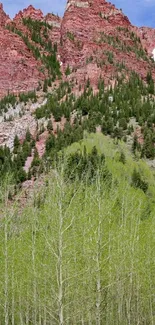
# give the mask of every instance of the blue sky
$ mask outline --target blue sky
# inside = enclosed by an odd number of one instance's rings
[[[155,0],[111,0],[111,2],[115,4],[118,8],[122,8],[124,13],[127,15],[132,23],[139,26],[147,26],[154,27],[155,29]],[[42,9],[44,13],[51,12],[57,13],[62,16],[64,11],[65,5],[67,1],[68,0],[1,0],[3,3],[5,11],[12,17],[21,9],[25,8],[26,7],[30,4],[34,5],[37,9],[38,8]]]

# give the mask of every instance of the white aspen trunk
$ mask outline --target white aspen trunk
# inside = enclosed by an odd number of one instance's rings
[[[20,325],[24,325],[22,311],[22,307],[21,298],[22,290],[20,289],[19,303],[19,311],[20,321]]]
[[[101,237],[100,231],[101,231],[100,227],[100,223],[99,221],[98,234],[97,253],[96,260],[97,272],[96,287],[97,291],[96,302],[96,323],[97,325],[101,325],[101,303],[102,299],[101,292],[101,282],[100,265],[100,251],[101,247],[100,242],[100,235]]]
[[[58,253],[58,286],[59,284],[58,293],[58,307],[59,321],[59,325],[63,325],[64,324],[63,307],[63,272],[62,268],[63,258],[63,237],[62,239],[63,233],[63,223],[62,204],[62,192],[61,194],[62,186],[62,181],[60,185],[61,186],[60,191],[59,211],[59,234]]]
[[[26,313],[25,317],[26,321],[26,325],[29,325],[29,301],[28,288],[27,289],[27,295],[26,308]]]
[[[112,303],[110,299],[111,299],[111,293],[112,289],[111,286],[108,286],[107,300],[106,315],[106,325],[111,325],[113,321],[112,318]],[[112,283],[112,277],[111,260],[111,253],[112,247],[111,249],[112,236],[110,231],[111,215],[108,215],[109,221],[109,226],[108,243],[109,243],[108,246],[108,260],[110,265],[109,274],[109,284]]]
[[[39,306],[38,310],[39,314],[39,319],[38,324],[41,325],[42,325],[42,314],[40,302],[39,301]]]
[[[44,316],[43,321],[43,325],[46,325],[47,323],[47,316],[46,301],[46,296],[47,292],[46,287],[46,273],[45,275],[45,283],[44,298],[45,302],[44,303],[44,309],[43,314]]]
[[[56,178],[58,194],[57,198],[58,200],[58,241],[57,260],[57,278],[58,292],[57,296],[58,312],[58,319],[59,325],[64,325],[64,317],[63,294],[63,211],[62,207],[63,191],[63,181],[61,175],[59,177],[59,174],[56,174]]]
[[[139,318],[140,314],[139,302],[140,298],[139,291],[140,286],[139,283],[139,279],[137,275],[137,282],[136,280],[137,286],[136,294],[137,302],[137,308],[136,312],[137,316],[137,325],[140,325],[140,316]]]
[[[96,284],[96,288],[97,292],[96,301],[96,325],[101,325],[101,303],[102,299],[101,292],[101,272],[100,268],[101,256],[101,245],[102,235],[101,230],[102,232],[101,221],[101,208],[100,187],[101,186],[100,181],[99,175],[98,174],[97,185],[97,194],[98,212],[98,220],[97,239],[97,243],[96,262]]]
[[[12,293],[12,313],[11,318],[12,324],[10,325],[15,325],[15,317],[14,319],[15,313],[15,304],[14,289],[14,265],[12,265],[12,289],[11,287]],[[14,261],[13,262],[14,264]]]
[[[33,324],[36,325],[37,323],[37,298],[36,281],[36,274],[35,261],[36,249],[35,244],[36,246],[36,219],[35,221],[36,215],[36,211],[34,211],[34,226],[32,228],[32,262],[33,278],[33,308],[34,306],[33,313]]]
[[[7,220],[5,220],[5,228],[4,230],[5,234],[4,232],[5,239],[4,237],[5,244],[4,251],[5,249],[4,253],[5,257],[5,280],[4,278],[5,285],[4,289],[5,297],[4,307],[5,319],[5,325],[8,325],[9,323],[8,306],[8,280],[9,282],[8,275],[8,227]]]
[[[134,265],[134,260],[135,248],[135,244],[137,240],[137,232],[138,234],[140,220],[138,220],[135,228],[135,224],[133,224],[133,228],[131,232],[131,234],[135,234],[132,236],[131,237],[131,250],[133,258],[131,259],[131,263],[130,280],[130,285],[129,289],[130,289],[129,293],[128,304],[127,302],[128,310],[127,312],[128,316],[128,324],[131,325],[133,321],[131,319],[131,303],[133,296],[133,281]],[[140,215],[141,205],[140,203],[139,209],[139,213]],[[126,214],[127,216],[127,212],[126,210]],[[137,319],[136,322],[137,324]]]

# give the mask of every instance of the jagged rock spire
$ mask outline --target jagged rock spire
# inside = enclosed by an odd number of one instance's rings
[[[9,20],[10,22],[10,18],[9,15],[8,15],[4,12],[3,5],[4,4],[0,3],[0,25],[1,27],[6,25]]]

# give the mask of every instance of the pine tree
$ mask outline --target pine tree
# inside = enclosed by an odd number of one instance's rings
[[[124,165],[126,163],[126,159],[125,155],[123,151],[122,150],[120,156],[119,161],[122,162]]]
[[[31,134],[29,130],[30,129],[27,129],[26,134],[26,141],[29,142],[31,141]]]
[[[14,154],[17,154],[18,150],[20,146],[20,142],[18,137],[19,136],[15,135],[14,142],[14,151],[13,149]]]
[[[52,131],[53,129],[53,127],[51,119],[48,121],[47,127],[48,131]]]
[[[135,153],[138,147],[138,139],[136,134],[135,133],[134,138],[132,146],[132,151],[135,155]]]
[[[153,159],[154,159],[155,155],[155,152],[154,143],[153,143],[151,134],[147,134],[144,140],[143,151],[145,156],[150,159],[150,158]]]
[[[43,92],[45,92],[46,93],[48,89],[48,80],[46,78],[44,81],[43,88]]]

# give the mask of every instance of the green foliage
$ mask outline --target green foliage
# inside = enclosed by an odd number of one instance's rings
[[[155,155],[155,151],[154,142],[152,138],[152,134],[149,132],[147,132],[146,136],[145,134],[144,142],[142,150],[142,155],[145,156],[145,157],[150,159],[150,158],[154,159]]]
[[[154,94],[154,83],[151,72],[149,72],[148,71],[147,76],[148,90],[150,94]]]
[[[132,146],[132,150],[134,154],[135,154],[135,153],[138,148],[138,140],[137,135],[134,135],[133,143]]]
[[[111,181],[111,177],[112,177],[105,165],[105,158],[104,154],[100,155],[99,155],[97,150],[95,146],[94,146],[89,154],[88,154],[85,146],[83,152],[78,151],[68,156],[64,171],[64,175],[66,180],[72,180],[70,181],[80,180],[80,181],[92,183],[93,182],[97,179],[99,173],[101,178],[102,177],[107,180],[108,178],[108,185],[110,185]]]
[[[113,52],[108,51],[107,53],[106,53],[108,58],[108,62],[111,64],[113,64],[114,60],[113,62],[114,57]]]
[[[49,119],[47,126],[48,131],[52,131],[53,129],[52,121],[50,120]]]
[[[117,49],[121,51],[122,52],[128,53],[133,52],[137,58],[138,59],[140,58],[146,61],[149,61],[149,59],[145,50],[144,50],[139,37],[132,31],[132,33],[128,28],[118,27],[117,26],[117,30],[119,33],[115,36],[109,35],[103,32],[100,33],[100,39],[97,41],[100,45],[100,43],[106,43],[110,45],[113,49]],[[114,63],[112,54],[108,54],[108,52],[107,51],[108,59],[109,63]],[[123,32],[122,39],[124,35],[125,32],[125,39],[121,40],[120,36],[120,32]],[[119,67],[125,69],[127,68],[125,66]],[[116,64],[119,66],[120,63]]]
[[[15,26],[8,25],[7,28],[14,33],[15,33],[21,37],[28,48],[33,54],[36,59],[41,61],[44,67],[48,70],[49,76],[51,76],[53,80],[54,81],[58,75],[59,79],[61,77],[60,66],[59,61],[58,61],[56,56],[57,50],[57,44],[52,44],[51,40],[49,39],[47,31],[52,29],[52,27],[46,22],[35,20],[34,20],[29,17],[30,18],[23,18],[23,23],[29,30],[31,36],[29,39],[28,35],[24,35],[22,31],[14,27]],[[44,52],[42,55],[42,48]],[[44,54],[46,52],[48,52],[48,54]]]
[[[73,98],[71,93],[70,98],[66,99],[66,101],[60,103],[60,101],[70,90],[70,84],[67,82],[61,82],[59,87],[55,92],[54,94],[48,96],[48,103],[43,106],[37,109],[35,113],[37,119],[44,118],[42,117],[50,118],[51,114],[53,114],[54,118],[58,121],[60,121],[62,116],[68,114],[68,112],[70,116],[70,111],[72,110],[73,102]]]
[[[125,155],[123,151],[122,150],[120,156],[119,161],[124,164],[126,163],[126,159]]]
[[[31,31],[36,31],[34,32],[40,33],[43,26],[44,27],[45,27],[44,31],[46,29],[50,29],[51,31],[52,27],[52,26],[45,21],[44,23],[44,21],[34,20],[30,17],[26,18],[23,18],[23,24],[28,27]]]
[[[46,151],[45,158],[47,157],[51,157],[52,161],[54,161],[57,153],[73,143],[78,141],[82,139],[83,137],[83,131],[80,125],[78,124],[71,126],[70,123],[66,123],[63,131],[59,130],[58,129],[57,136],[56,138],[53,134],[50,134],[49,138],[47,139],[46,146]]]
[[[89,78],[86,82],[85,89],[81,96],[75,99],[71,91],[72,86],[68,83],[61,83],[59,88],[55,92],[55,93],[49,96],[47,104],[37,109],[35,114],[38,119],[45,117],[45,118],[49,119],[52,114],[56,121],[60,121],[62,116],[65,116],[69,122],[72,111],[77,111],[79,125],[82,124],[82,129],[91,132],[96,132],[96,127],[100,126],[104,135],[109,134],[118,141],[122,138],[127,139],[127,136],[133,132],[133,128],[129,123],[130,119],[134,117],[139,124],[143,126],[144,138],[144,147],[139,144],[138,139],[134,139],[132,149],[133,153],[140,152],[142,156],[146,156],[148,158],[153,158],[154,156],[155,132],[152,124],[155,123],[155,119],[154,110],[155,106],[154,99],[150,97],[148,86],[144,84],[140,78],[134,73],[132,73],[128,82],[124,83],[124,79],[118,79],[118,81],[113,89],[105,90],[104,83],[100,78],[98,85],[99,91],[97,95],[94,95],[90,85]],[[148,137],[147,138],[148,128],[150,128]],[[65,101],[61,100],[65,96]],[[147,122],[147,126],[142,123]],[[81,116],[83,117],[81,121]]]
[[[32,138],[31,134],[29,130],[28,128],[26,132],[26,138],[25,136],[26,142],[30,142]]]
[[[15,135],[14,142],[14,153],[16,154],[17,153],[20,146],[20,142],[18,137],[19,136]]]
[[[71,71],[69,65],[68,65],[66,69],[65,74],[67,76],[71,74]]]
[[[48,80],[46,78],[44,81],[43,88],[43,92],[45,92],[46,93],[48,89]]]
[[[24,102],[25,104],[30,100],[35,103],[36,101],[37,103],[37,99],[36,92],[34,89],[34,91],[30,91],[26,93],[20,93],[19,96],[19,100],[20,102]]]
[[[67,34],[67,38],[68,36],[69,40],[74,41],[75,37],[74,34],[68,31]]]
[[[123,129],[124,130],[128,129],[127,128],[127,123],[125,118],[121,118],[119,121],[119,127]]]
[[[15,136],[14,141],[14,145],[13,152],[11,152],[9,148],[5,147],[0,147],[0,181],[4,180],[7,176],[8,175],[12,175],[12,182],[14,185],[19,184],[23,182],[27,179],[27,175],[23,168],[27,159],[27,157],[31,156],[32,150],[35,144],[34,140],[31,136],[29,130],[27,130],[25,139],[22,144],[17,135]]]
[[[2,112],[7,112],[8,110],[9,105],[14,106],[16,104],[17,100],[15,95],[13,94],[8,94],[7,96],[3,97],[0,101],[0,114],[2,114]]]
[[[42,324],[61,324],[62,320],[64,324],[96,324],[98,319],[103,324],[109,325],[116,324],[154,324],[154,302],[151,298],[154,294],[155,277],[154,272],[155,263],[154,240],[155,233],[154,220],[154,188],[154,177],[144,163],[140,163],[140,173],[146,175],[150,186],[146,193],[135,186],[130,186],[130,177],[137,165],[125,150],[125,145],[120,142],[120,150],[125,151],[126,159],[125,165],[115,158],[116,146],[113,141],[101,134],[85,134],[84,140],[79,143],[74,144],[59,156],[53,170],[44,179],[44,186],[40,188],[40,182],[36,184],[36,190],[25,209],[19,211],[11,206],[6,208],[7,197],[12,198],[6,185],[2,189],[4,196],[1,206],[0,249],[1,256],[0,263],[1,270],[0,275],[0,307],[1,323],[5,324],[8,316],[8,324],[19,324],[23,323]],[[86,159],[88,165],[94,165],[96,174],[90,179],[90,168],[79,171],[81,160]],[[105,165],[111,179],[110,187],[106,177],[97,171],[105,170]],[[68,162],[70,166],[70,180],[64,175]],[[74,169],[80,178],[74,176]]]
[[[141,175],[140,172],[135,169],[134,170],[132,174],[132,183],[131,183],[133,187],[138,188],[139,188],[144,191],[144,194],[148,189],[148,183],[144,180],[143,180]]]

